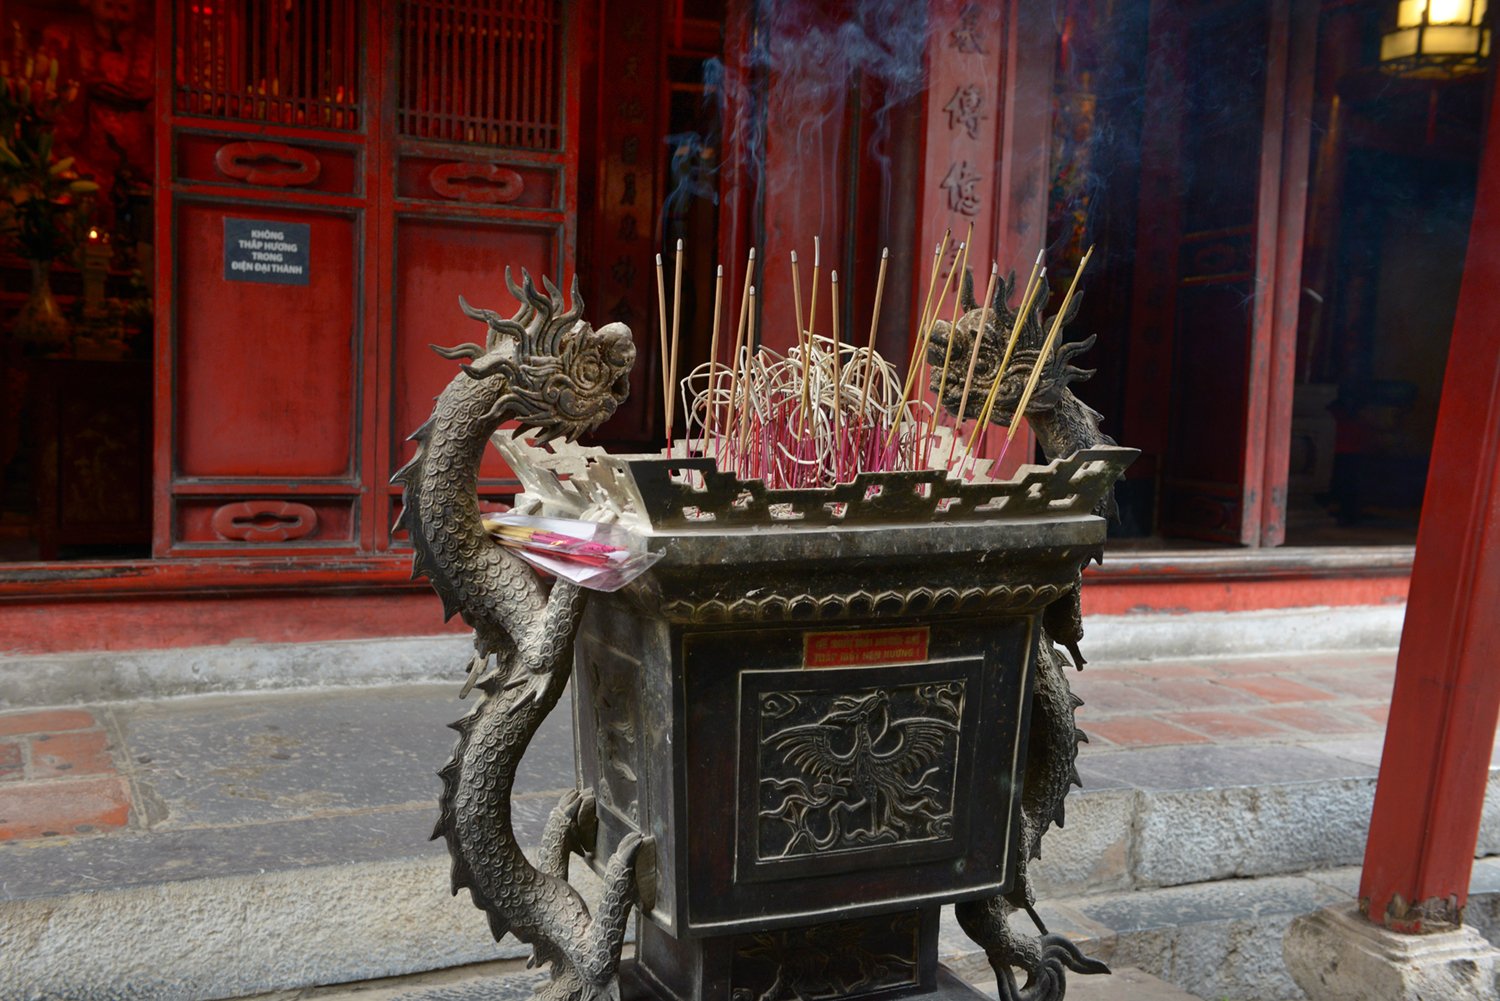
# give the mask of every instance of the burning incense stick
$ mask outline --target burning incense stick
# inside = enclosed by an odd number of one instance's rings
[[[1005,352],[997,369],[980,416],[965,450],[972,457],[977,440],[987,426],[998,397],[998,390],[1023,326],[1027,321],[1036,296],[1045,282],[1046,268],[1042,266],[1039,271],[1034,267],[1036,281],[1029,284],[1015,319]]]
[[[927,321],[919,332],[918,349],[915,355],[917,360],[908,373],[906,384],[898,409],[897,422],[892,428],[892,437],[897,432],[901,415],[904,411],[908,400],[917,400],[922,392],[916,385],[916,375],[925,368],[925,357],[930,341],[932,329],[955,273],[956,269],[950,269]],[[961,257],[966,249],[967,243],[961,242],[958,249]],[[916,427],[920,428],[920,417]]]
[[[716,423],[716,407],[713,395],[716,387],[716,373],[718,352],[722,288],[723,284],[723,265],[717,265],[714,295],[708,383],[710,390],[707,406],[701,452],[706,455],[709,447],[709,441]]]
[[[802,300],[800,288],[800,272],[796,251],[792,249],[791,254],[792,283],[794,296],[794,314],[797,330],[797,343],[799,351],[805,359],[807,353],[806,342],[806,333],[802,308]],[[802,414],[799,420],[799,435],[805,428],[805,422],[807,405],[804,398]]]
[[[1054,346],[1063,325],[1063,319],[1093,252],[1091,246],[1082,259],[1062,303],[1054,315],[1053,324],[1035,362],[1012,419],[1002,451],[1002,457],[1015,433],[1018,420],[1024,415],[1026,407],[1035,389],[1046,361]]]
[[[942,240],[935,246],[933,259],[930,270],[928,289],[919,315],[917,344],[920,344],[920,331],[925,328],[932,303],[933,295],[937,286],[937,279],[941,271],[941,262],[951,235],[951,230],[945,230]],[[918,350],[915,344],[908,367],[908,378],[918,356]]]
[[[732,439],[734,431],[734,404],[740,372],[740,354],[745,335],[748,313],[751,302],[751,295],[756,251],[753,247],[749,249],[741,307],[733,350],[730,359],[730,369],[731,379],[728,400],[730,411],[728,422],[731,426],[727,428]]]
[[[821,264],[820,245],[820,237],[814,236],[814,263],[812,273],[812,285],[809,308],[806,346],[802,360],[802,405],[804,417],[810,408],[810,359],[814,326],[816,321],[816,312],[819,284],[819,273]]]
[[[673,443],[672,432],[675,411],[677,362],[679,351],[680,311],[684,242],[680,237],[676,242],[676,254],[671,338],[670,347],[670,370],[668,384],[673,390],[669,395],[667,417],[667,437],[668,455],[672,454]]]
[[[750,410],[749,357],[750,353],[747,349],[747,361],[741,376],[743,387],[744,404],[739,416],[740,453],[745,453],[748,442],[748,415]],[[747,345],[753,345],[755,336],[756,314],[755,310],[756,290],[752,283],[747,290],[747,296],[749,323]]]
[[[966,406],[971,389],[980,347],[983,341],[998,274],[998,262],[992,262],[991,272],[981,304],[980,317],[974,337],[974,341],[962,391],[949,453],[946,465],[951,469],[957,444],[965,418]]]
[[[889,257],[889,247],[884,247],[882,252],[876,287],[867,351],[869,360],[873,362],[884,285]],[[875,369],[872,362],[867,368],[861,398],[860,410],[861,416],[867,412],[871,386]]]
[[[835,454],[835,479],[841,471],[841,464],[838,460],[838,450],[841,446],[841,436],[842,385],[840,352],[842,345],[840,337],[839,322],[840,303],[837,270],[830,270],[831,290],[831,312],[833,387],[833,427]]]
[[[897,412],[893,417],[890,431],[884,446],[889,449],[899,433],[902,412],[910,395],[913,383],[921,368],[919,361],[925,349],[925,340],[923,333],[926,329],[942,258],[952,231],[946,230],[942,239],[935,249],[929,276],[929,285],[921,311],[903,385],[901,400]]]
[[[930,269],[928,289],[920,312],[916,336],[908,363],[906,378],[903,384],[903,403],[909,390],[910,384],[918,368],[917,361],[922,342],[921,331],[926,327],[926,320],[936,286],[936,282],[940,269],[940,261],[951,233],[951,231],[945,231],[943,238],[935,247],[932,264]],[[893,422],[891,433],[886,442],[887,449],[895,437],[897,429]]]
[[[928,434],[934,434],[942,411],[942,397],[946,384],[951,358],[953,344],[955,339],[954,335],[962,304],[962,295],[957,293],[950,321],[950,330],[944,355],[944,359],[937,388]],[[958,268],[958,275],[967,275],[967,261],[969,241],[965,240]],[[969,231],[969,236],[972,237],[972,222]],[[961,419],[955,425],[955,435],[957,432],[957,426]],[[963,280],[961,276],[960,286]]]
[[[666,314],[664,284],[663,259],[661,253],[655,256],[660,342],[660,360],[662,376],[663,398],[663,417],[666,424],[670,425],[670,410],[673,393],[668,365],[668,338]],[[670,455],[670,435],[668,435],[667,446]]]
[[[814,236],[814,261],[812,273],[812,283],[807,320],[808,324],[807,329],[810,336],[816,326],[816,309],[818,296],[819,274],[821,264],[820,237]]]

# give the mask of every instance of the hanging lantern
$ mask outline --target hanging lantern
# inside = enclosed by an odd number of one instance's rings
[[[1396,6],[1395,29],[1382,35],[1380,55],[1382,69],[1395,75],[1436,79],[1456,77],[1483,71],[1489,55],[1491,34],[1486,0],[1398,0]]]

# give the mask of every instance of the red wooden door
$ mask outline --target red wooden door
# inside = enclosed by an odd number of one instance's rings
[[[577,73],[572,6],[555,0],[408,0],[390,8],[385,34],[394,41],[386,79],[389,113],[380,118],[388,168],[381,176],[382,269],[392,278],[381,294],[380,480],[385,497],[377,545],[387,547],[401,496],[388,478],[415,450],[406,439],[429,415],[434,398],[458,371],[455,363],[436,356],[427,346],[472,340],[477,332],[457,307],[459,293],[473,304],[509,315],[517,308],[502,279],[508,265],[519,282],[522,267],[538,280],[545,274],[567,290],[575,257],[577,198]],[[482,468],[481,494],[492,498],[511,492],[516,484],[493,451]]]
[[[570,205],[574,184],[566,23],[561,0],[490,0],[475,3],[234,0],[211,5],[176,0],[158,11],[159,69],[158,175],[163,181],[157,216],[158,329],[156,367],[155,551],[158,555],[332,553],[387,549],[396,494],[386,484],[435,395],[454,370],[425,347],[470,338],[455,297],[510,309],[500,276],[505,263],[563,277],[573,261]],[[498,465],[486,469],[491,493],[509,485]]]
[[[1125,424],[1144,453],[1143,469],[1157,475],[1161,533],[1253,545],[1278,544],[1283,537],[1292,378],[1306,185],[1315,6],[1298,0],[1240,0],[1196,11],[1163,1],[1152,6],[1148,114],[1143,140],[1140,218],[1132,320],[1131,383],[1142,386],[1171,384],[1171,395],[1137,394],[1129,405]]]

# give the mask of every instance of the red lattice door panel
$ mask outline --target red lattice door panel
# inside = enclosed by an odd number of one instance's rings
[[[555,0],[407,0],[396,7],[391,25],[393,58],[386,84],[394,97],[394,120],[382,123],[392,169],[382,178],[389,242],[382,250],[390,278],[382,342],[388,346],[382,434],[382,474],[386,479],[413,454],[414,446],[405,439],[430,413],[433,399],[458,371],[456,363],[437,357],[427,346],[477,339],[476,325],[459,311],[458,296],[509,316],[517,307],[503,283],[504,267],[510,266],[518,281],[523,267],[539,282],[544,274],[566,290],[573,274],[576,206],[576,58],[570,58],[572,7]],[[481,469],[481,497],[492,502],[507,498],[517,484],[494,452]],[[400,490],[387,485],[380,527],[387,532],[399,512]]]

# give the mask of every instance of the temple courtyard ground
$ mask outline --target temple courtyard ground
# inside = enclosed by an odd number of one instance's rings
[[[495,944],[467,898],[449,898],[443,843],[430,841],[439,767],[452,746],[449,722],[464,711],[455,683],[422,682],[113,701],[0,712],[0,997],[353,998],[411,1001],[524,996],[535,979],[514,939]],[[1069,799],[1065,828],[1049,833],[1035,871],[1042,919],[1124,973],[1112,982],[1076,976],[1068,997],[1145,1001],[1288,1001],[1302,996],[1281,966],[1280,937],[1292,917],[1354,896],[1395,664],[1394,649],[1365,649],[1290,656],[1099,661],[1073,677],[1087,735],[1078,766],[1085,786]],[[551,806],[573,782],[571,721],[561,708],[540,731],[517,777],[515,821],[521,843],[534,845]],[[1477,862],[1469,920],[1492,938],[1500,929],[1500,858]],[[950,968],[979,986],[994,977],[947,914],[939,949]],[[1500,800],[1494,801],[1481,834],[1480,855],[1500,855]]]

